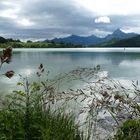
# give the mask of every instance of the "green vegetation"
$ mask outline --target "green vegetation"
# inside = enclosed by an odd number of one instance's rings
[[[5,48],[9,46],[13,47],[14,48],[83,48],[87,47],[87,46],[81,45],[75,45],[71,43],[63,43],[65,42],[55,43],[54,41],[42,42],[33,42],[29,40],[26,42],[21,42],[20,40],[6,39],[2,37],[0,37],[0,48]],[[112,40],[108,41],[105,42],[97,45],[92,45],[88,46],[88,47],[92,48],[90,47],[140,47],[140,35],[127,39],[121,39],[113,38]]]
[[[30,86],[30,94],[28,91],[24,92],[20,91],[14,91],[14,95],[8,95],[2,102],[1,100],[0,117],[0,139],[5,140],[66,140],[81,140],[83,139],[81,134],[78,129],[78,125],[75,125],[75,121],[74,116],[70,114],[66,114],[62,109],[60,111],[59,109],[52,111],[51,107],[47,106],[41,95],[39,93],[39,85],[35,83],[34,83]],[[19,85],[21,84],[23,83],[19,83]]]
[[[140,120],[128,120],[123,123],[123,124],[118,130],[114,138],[114,140],[139,140],[140,138]]]
[[[49,42],[51,43],[36,42],[29,42],[29,41],[25,43],[23,42],[14,42],[0,43],[0,48],[5,48],[9,46],[13,47],[14,48],[81,48],[84,46],[80,45],[74,45],[70,43],[65,43],[67,44],[63,43],[57,43]]]
[[[121,39],[113,39],[111,40],[98,45],[98,47],[112,47],[114,43],[120,40]]]
[[[20,90],[13,91],[14,93],[5,97],[6,98],[0,100],[0,138],[3,139],[14,140],[18,139],[25,140],[31,139],[36,140],[36,139],[43,140],[88,140],[93,139],[98,140],[102,138],[102,133],[101,128],[105,130],[106,134],[103,136],[105,140],[111,138],[115,140],[128,140],[131,136],[130,140],[134,140],[139,139],[140,124],[138,119],[140,115],[140,107],[137,102],[140,96],[139,94],[138,81],[132,83],[131,90],[126,88],[111,80],[105,77],[99,79],[98,75],[101,70],[99,65],[93,68],[78,68],[68,73],[63,74],[59,76],[54,79],[49,79],[45,82],[38,82],[29,83],[27,78],[20,78],[23,80],[16,85],[21,87]],[[66,91],[59,91],[56,87],[64,82],[68,81],[70,82],[74,80],[75,81],[81,80],[79,81],[86,83],[84,87],[80,89],[69,89]],[[65,107],[74,101],[82,105],[76,114],[76,118],[83,114],[86,116],[84,122],[76,124],[75,118],[72,112],[69,112]],[[107,119],[103,117],[107,114],[113,119],[110,120],[111,126],[106,121],[105,126],[102,127],[101,121],[105,120]],[[42,74],[44,70],[42,63],[38,68],[37,75],[40,79]],[[118,130],[115,136],[111,135],[107,131],[110,127],[114,128]],[[135,97],[130,97],[128,93],[133,94]],[[65,113],[64,107],[67,111]],[[103,115],[99,116],[101,112]],[[126,121],[123,125],[121,123]],[[85,130],[82,132],[78,130]]]
[[[48,79],[44,82],[41,82],[41,77],[44,72],[44,68],[42,64],[39,65],[36,75],[39,77],[39,82],[29,83],[28,79],[20,76],[21,82],[18,82],[19,90],[13,91],[13,94],[8,95],[0,99],[0,139],[5,140],[91,140],[98,140],[103,138],[107,139],[111,138],[115,140],[140,140],[140,122],[139,118],[140,114],[140,107],[139,103],[140,99],[140,92],[139,85],[138,81],[132,81],[130,90],[117,82],[110,79],[106,76],[101,77],[98,75],[102,72],[100,64],[93,68],[78,68],[68,73],[65,73],[55,77],[55,79]],[[63,82],[70,82],[73,81],[79,81],[84,83],[80,89],[68,89],[65,91],[60,91],[55,87],[60,87],[60,83],[63,84]],[[12,53],[12,48],[6,48],[3,52],[1,56],[1,67],[4,63],[8,63],[11,61]],[[78,104],[74,104],[78,109],[73,116],[74,111],[72,109],[69,105],[74,102]],[[7,71],[4,75],[10,78],[14,75],[14,71]],[[83,122],[79,122],[74,118],[79,118],[83,113],[85,118]],[[109,128],[112,128],[113,135],[110,135]],[[103,128],[107,134],[102,135]],[[108,123],[106,117],[110,117]],[[66,106],[70,107],[70,111]],[[105,125],[103,125],[102,121],[104,121]],[[114,135],[116,131],[118,132]]]
[[[61,43],[56,43],[52,41],[44,42],[33,42],[29,40],[26,42],[21,42],[20,40],[6,39],[2,37],[0,37],[0,48],[5,48],[11,46],[13,48],[81,48],[84,46],[80,45],[75,45],[71,43],[67,43],[59,42]]]
[[[7,41],[5,38],[1,37],[0,38],[0,43],[6,43]]]
[[[16,84],[21,87],[19,88],[24,90],[19,90],[13,91],[13,94],[8,95],[2,98],[1,96],[0,101],[0,139],[3,140],[66,140],[80,140],[84,139],[83,134],[79,131],[79,127],[75,123],[75,118],[73,114],[71,112],[70,114],[65,112],[63,108],[56,107],[58,108],[56,110],[53,106],[53,101],[51,89],[53,88],[46,89],[42,91],[42,84],[40,83],[32,82],[34,83],[29,83],[28,79],[26,78],[21,77],[22,81]],[[4,49],[1,56],[0,55],[1,60],[0,67],[2,67],[4,63],[10,63],[12,55],[12,48],[7,48],[5,49]],[[41,64],[38,69],[37,75],[39,78],[44,71],[43,65]],[[9,71],[4,74],[4,75],[10,78],[14,75],[14,71]]]
[[[140,47],[140,35],[127,39],[112,39],[112,40],[98,45],[98,46],[103,47]]]
[[[78,44],[80,45],[75,45],[72,43],[57,42],[57,43],[53,41],[49,41],[49,40],[45,42],[32,42],[31,40],[27,40],[27,42],[23,42],[19,40],[14,40],[10,38],[11,39],[6,39],[2,37],[0,37],[0,48],[5,48],[9,46],[13,47],[14,48],[80,48],[91,47],[89,48],[94,47],[140,47],[140,35],[137,35],[137,36],[126,39],[122,39],[118,38],[115,37],[108,41],[107,40],[102,43],[99,43],[95,45],[82,45]],[[79,42],[81,41],[80,39]]]

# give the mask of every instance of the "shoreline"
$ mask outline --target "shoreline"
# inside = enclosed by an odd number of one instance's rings
[[[140,48],[124,48],[126,49],[122,48],[115,48],[111,47],[113,48],[13,48],[13,51],[45,51],[60,52],[117,52],[115,53],[119,52],[128,53],[128,52],[135,53],[140,53]],[[3,49],[0,49],[1,52]]]

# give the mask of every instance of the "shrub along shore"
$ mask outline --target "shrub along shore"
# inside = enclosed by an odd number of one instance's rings
[[[0,43],[0,48],[5,48],[9,46],[11,46],[13,48],[84,48],[84,46],[82,45],[75,45],[71,43],[65,43],[61,42],[63,43],[48,42],[8,42],[4,43]]]

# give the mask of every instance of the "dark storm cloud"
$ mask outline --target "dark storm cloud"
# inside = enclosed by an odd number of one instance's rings
[[[30,34],[31,37],[38,36],[42,36],[42,33],[44,37],[50,37],[57,36],[57,33],[61,34],[67,34],[65,35],[72,34],[88,34],[88,30],[93,30],[94,28],[94,24],[93,15],[89,12],[79,8],[75,4],[72,0],[68,0],[67,2],[55,0],[41,0],[39,1],[35,0],[31,2],[24,0],[22,3],[20,11],[17,15],[22,18],[27,18],[34,22],[36,24],[35,25],[31,27],[25,27],[17,25],[17,27],[16,28],[9,25],[14,23],[10,19],[9,22],[5,22],[2,26],[10,31],[9,26],[13,30],[15,30],[14,37],[15,37],[17,32],[16,29],[20,31],[21,33],[25,34],[25,32],[28,33],[28,32],[27,28],[32,29],[32,32],[29,32],[28,37]],[[37,31],[37,35],[33,33]]]
[[[109,16],[111,22],[107,24],[103,23],[96,23],[94,22],[96,18],[98,18],[99,14],[98,16],[94,13],[85,9],[79,5],[77,4],[75,0],[31,0],[33,1],[25,0],[13,0],[11,4],[11,0],[5,0],[7,4],[0,2],[0,6],[1,10],[0,11],[9,10],[9,9],[12,11],[6,11],[4,15],[0,15],[0,34],[5,36],[6,37],[22,38],[24,39],[33,38],[37,39],[44,38],[49,38],[62,36],[66,36],[71,34],[82,35],[87,35],[94,34],[101,35],[106,33],[111,32],[118,28],[129,27],[133,26],[137,27],[139,22],[139,15],[135,16],[121,16],[115,15]],[[10,16],[10,12],[12,12],[11,17]]]
[[[25,10],[24,9],[23,14],[28,16],[29,17],[37,23],[38,28],[51,27],[65,28],[70,26],[74,28],[74,26],[79,27],[91,26],[94,22],[92,20],[93,17],[89,12],[79,8],[76,6],[75,5],[74,1],[70,0],[65,1],[65,2],[61,0],[42,0],[40,1],[36,1],[31,4],[34,6],[29,6],[28,4],[23,6]]]

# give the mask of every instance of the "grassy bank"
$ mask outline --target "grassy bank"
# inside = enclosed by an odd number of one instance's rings
[[[80,140],[84,139],[82,134],[79,130],[78,125],[75,124],[75,119],[73,114],[69,114],[65,112],[63,108],[52,109],[50,105],[51,103],[52,102],[47,103],[45,99],[41,94],[39,85],[34,83],[30,85],[26,80],[26,84],[24,84],[25,90],[23,91],[14,91],[14,93],[3,98],[1,98],[0,105],[0,139],[3,140]],[[20,86],[23,83],[19,83]]]
[[[59,108],[55,109],[54,106],[52,109],[53,103],[54,105],[52,96],[53,92],[51,92],[51,87],[49,91],[49,89],[43,88],[40,82],[39,83],[33,82],[34,83],[29,83],[28,79],[21,76],[22,81],[18,83],[17,82],[17,86],[20,86],[20,90],[12,91],[14,92],[10,94],[3,97],[0,96],[0,139],[3,140],[66,140],[79,140],[83,139],[83,135],[79,130],[79,128],[75,121],[75,119],[73,113],[69,114],[65,112],[64,108]],[[2,67],[4,63],[10,64],[9,63],[11,62],[12,54],[12,48],[7,48],[2,51],[2,53],[0,57],[0,68]],[[4,75],[9,79],[13,77],[15,72],[11,70],[0,75]],[[36,73],[38,77],[39,78],[44,71],[43,65],[41,63],[38,68],[38,72]]]
[[[5,48],[9,46],[10,46],[14,48],[83,48],[83,46],[81,45],[74,45],[70,43],[56,43],[52,42],[48,43],[42,42],[25,42],[27,43],[23,42],[8,42],[6,43],[0,43],[0,48]]]
[[[46,76],[47,80],[41,82],[41,78],[45,72],[43,64],[40,64],[35,75],[39,78],[38,82],[34,82],[30,83],[27,78],[20,75],[20,80],[17,84],[19,90],[14,91],[9,95],[0,98],[0,139],[5,140],[74,140],[107,140],[111,139],[118,140],[133,140],[140,139],[139,133],[140,131],[140,125],[139,121],[140,115],[140,92],[139,81],[132,81],[129,87],[125,86],[118,81],[109,78],[106,74],[104,75],[100,65],[92,68],[78,68],[67,73],[63,73],[57,76],[52,79],[48,77],[49,72],[46,71]],[[1,68],[4,63],[10,63],[12,55],[12,48],[7,48],[3,50],[1,57]],[[58,89],[61,89],[60,84],[62,85],[67,82],[73,82],[77,83],[80,82],[82,86],[76,89],[69,88],[63,91]],[[2,74],[8,78],[12,78],[15,72],[11,70]]]
[[[49,79],[45,82],[38,82],[29,83],[27,78],[23,78],[22,82],[17,83],[17,86],[21,86],[23,90],[13,91],[13,93],[0,100],[0,139],[17,140],[15,139],[28,140],[32,139],[35,140],[79,140],[102,140],[100,139],[107,140],[111,139],[118,140],[135,140],[140,138],[139,133],[140,127],[140,123],[139,119],[140,115],[140,107],[138,103],[140,98],[138,83],[138,81],[132,81],[131,90],[125,87],[106,77],[103,77],[99,79],[98,74],[101,72],[99,64],[97,67],[91,68],[79,68],[68,73],[66,73],[53,79]],[[79,89],[69,89],[65,91],[60,92],[56,87],[58,87],[57,84],[62,83],[68,81],[70,82],[74,80],[79,80],[87,84]],[[77,112],[73,115],[72,111],[64,110],[64,107],[70,104],[72,100],[72,103],[76,102],[81,105]],[[86,117],[83,123],[76,123],[77,121],[74,116],[78,117],[80,120],[82,113]],[[39,78],[44,70],[42,63],[38,69],[37,75]],[[68,109],[72,110],[71,105]],[[107,117],[109,117],[109,122],[107,121]],[[84,130],[83,132],[79,130]],[[103,133],[105,129],[105,134]],[[111,135],[112,131],[114,133]],[[92,78],[92,80],[88,80]]]

